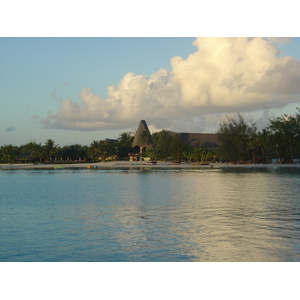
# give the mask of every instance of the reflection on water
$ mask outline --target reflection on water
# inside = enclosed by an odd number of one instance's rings
[[[104,170],[90,171],[86,170],[30,171],[0,171],[1,192],[0,196],[0,261],[300,261],[300,232],[299,169],[267,169],[158,170]]]

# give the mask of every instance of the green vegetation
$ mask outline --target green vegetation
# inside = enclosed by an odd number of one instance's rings
[[[22,145],[19,147],[12,145],[5,145],[0,147],[0,163],[8,163],[6,164],[15,163],[41,163],[62,162],[66,163],[70,162],[80,162],[105,161],[119,159],[128,159],[128,153],[132,151],[133,133],[129,132],[124,132],[119,136],[118,140],[104,140],[94,141],[88,146],[83,146],[79,144],[61,147],[55,144],[55,140],[49,139],[47,140],[44,145],[38,144],[36,142],[32,142]]]
[[[220,142],[220,147],[216,148],[192,147],[182,140],[179,134],[173,133],[166,130],[162,130],[153,134],[150,138],[146,133],[142,135],[143,142],[153,142],[153,147],[147,149],[143,156],[156,160],[191,161],[200,162],[222,160],[235,162],[264,163],[270,162],[272,158],[277,158],[280,163],[293,163],[295,159],[300,159],[300,111],[298,107],[295,116],[285,115],[276,118],[270,119],[267,127],[261,131],[257,131],[255,123],[246,123],[242,115],[238,113],[236,118],[227,118],[227,121],[220,124],[217,133],[218,138]],[[33,142],[28,143],[19,147],[12,145],[5,145],[0,147],[0,163],[41,163],[62,162],[66,163],[71,162],[90,162],[116,160],[129,160],[128,153],[132,153],[132,144],[134,137],[134,133],[130,132],[124,132],[119,135],[118,140],[104,140],[94,141],[88,146],[83,146],[79,144],[61,147],[55,144],[55,140],[47,139],[44,145]]]
[[[218,154],[223,160],[241,162],[250,161],[253,163],[269,163],[272,158],[277,158],[280,163],[293,163],[295,159],[300,159],[300,111],[298,107],[294,117],[286,114],[280,117],[270,119],[270,124],[264,129],[262,131],[258,131],[254,123],[247,124],[241,114],[238,114],[237,118],[227,118],[227,121],[220,124],[217,134],[221,145],[220,146]]]
[[[17,157],[19,152],[18,150],[19,150],[17,146],[10,145],[6,145],[2,147],[1,147],[0,151],[1,157],[1,161],[5,163],[11,163],[15,162],[15,161]]]
[[[146,151],[145,156],[149,156],[150,157],[154,160],[166,160],[168,159],[179,160],[178,153],[178,151],[180,156],[181,149],[185,147],[185,146],[180,140],[177,144],[176,141],[176,136],[171,136],[168,131],[164,130],[162,130],[162,131],[154,133],[152,136],[153,144],[153,148],[148,149],[148,151]]]
[[[251,151],[255,148],[254,143],[256,133],[257,129],[254,123],[246,124],[242,115],[238,113],[237,119],[227,117],[227,120],[220,124],[219,129],[217,133],[220,144],[219,154],[224,160],[241,161],[247,160],[251,155]]]

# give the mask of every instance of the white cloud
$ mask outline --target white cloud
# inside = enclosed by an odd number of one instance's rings
[[[149,125],[153,125],[157,128],[166,128],[179,131],[195,131],[193,128],[203,131],[213,127],[217,120],[226,113],[249,112],[261,109],[268,109],[281,107],[299,101],[300,89],[300,62],[290,57],[279,57],[279,51],[274,45],[279,42],[284,43],[285,39],[241,38],[197,38],[193,44],[199,49],[185,60],[180,57],[173,57],[171,61],[172,71],[161,69],[148,77],[131,73],[125,75],[117,86],[108,86],[107,98],[103,99],[92,93],[91,89],[83,88],[80,97],[82,101],[78,103],[68,99],[64,100],[58,112],[50,115],[42,121],[46,127],[65,129],[91,130],[102,129],[119,129],[130,128],[136,125],[141,119],[145,119]]]
[[[268,40],[275,43],[279,44],[283,44],[289,41],[290,39],[287,37],[268,37]]]

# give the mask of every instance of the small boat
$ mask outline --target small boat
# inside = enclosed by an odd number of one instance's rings
[[[99,167],[95,165],[88,165],[87,168],[90,169],[96,169]]]
[[[197,163],[192,163],[192,165],[210,165],[210,163],[208,162],[201,162]]]

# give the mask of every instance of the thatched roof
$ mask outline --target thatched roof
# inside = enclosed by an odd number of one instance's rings
[[[32,156],[32,151],[27,151],[25,152],[20,155],[19,155],[18,159],[21,159],[30,158],[31,160]]]
[[[220,145],[220,143],[217,137],[217,134],[207,133],[179,133],[168,131],[168,135],[173,136],[179,134],[182,140],[188,143],[191,147],[195,147],[214,148]],[[146,122],[145,120],[141,120],[138,127],[137,131],[132,144],[133,148],[137,146],[142,147],[152,147],[153,145],[152,138]]]
[[[145,120],[141,120],[138,127],[136,134],[133,141],[132,145],[133,149],[135,146],[144,147],[152,147],[152,138],[146,122]]]

